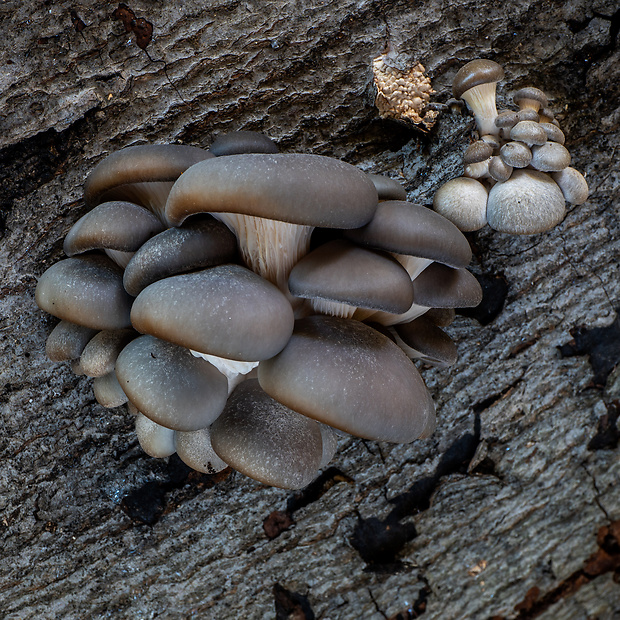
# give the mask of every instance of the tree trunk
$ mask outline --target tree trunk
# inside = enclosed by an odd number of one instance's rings
[[[617,417],[620,411],[620,327],[615,313],[620,299],[618,195],[620,116],[620,6],[612,0],[492,2],[488,0],[427,1],[361,0],[132,2],[129,6],[94,0],[46,2],[8,0],[0,8],[0,128],[0,409],[2,416],[0,495],[2,542],[0,585],[4,618],[379,618],[613,618],[620,609],[620,503]],[[433,81],[435,104],[448,102],[452,78],[460,66],[477,56],[497,60],[507,71],[497,99],[504,107],[512,90],[529,84],[545,90],[565,133],[574,166],[585,174],[592,194],[549,233],[528,237],[504,235],[487,229],[468,235],[475,253],[471,268],[485,286],[485,299],[479,312],[459,317],[448,330],[458,344],[459,360],[453,368],[422,371],[437,405],[438,428],[430,439],[396,446],[343,438],[331,468],[300,494],[264,487],[237,473],[208,476],[189,472],[178,459],[152,460],[139,449],[126,407],[106,410],[94,401],[91,381],[45,358],[45,340],[55,320],[34,306],[36,278],[62,256],[62,238],[86,209],[82,201],[83,178],[108,153],[131,144],[174,142],[207,147],[217,134],[240,129],[263,131],[285,152],[309,152],[341,158],[364,169],[403,179],[410,201],[431,205],[434,190],[461,171],[459,162],[474,130],[471,115],[443,107],[432,132],[380,117],[374,103],[371,60],[389,48],[405,68],[421,61]]]

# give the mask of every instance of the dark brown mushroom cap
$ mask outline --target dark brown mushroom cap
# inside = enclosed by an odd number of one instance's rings
[[[146,241],[134,255],[125,268],[123,279],[124,286],[129,294],[136,296],[145,288],[152,283],[167,277],[189,271],[234,261],[237,252],[236,237],[224,224],[211,218],[193,221],[180,228],[170,228]]]
[[[479,283],[473,275],[465,269],[455,269],[439,263],[432,263],[413,281],[414,297],[414,303],[423,306],[439,308],[459,308],[476,306],[482,301],[482,290]]]
[[[434,410],[433,402],[416,368],[399,347],[386,337],[368,326],[357,321],[325,316],[312,316],[297,321],[293,335],[284,349],[276,356],[259,364],[258,379],[264,390],[278,401],[303,414],[328,425],[363,438],[403,443],[411,442],[420,436]]]
[[[377,192],[379,200],[406,200],[406,189],[397,181],[384,175],[374,174],[368,173],[368,176],[373,183]]]
[[[366,226],[345,232],[345,237],[359,244],[387,251],[435,260],[456,267],[466,266],[471,259],[471,249],[466,239],[456,226],[444,217],[423,206],[402,201],[387,201],[379,203],[374,218]]]
[[[519,120],[516,111],[508,110],[502,110],[495,119],[494,123],[496,127],[501,128],[508,129],[513,127]]]
[[[466,150],[463,159],[463,163],[466,165],[482,162],[490,158],[493,152],[493,147],[487,143],[481,140],[477,140],[470,145]]]
[[[452,324],[455,318],[455,312],[454,308],[430,308],[423,316],[432,322],[439,327],[446,327]]]
[[[539,104],[536,106],[546,108],[548,104],[548,99],[544,92],[537,88],[533,87],[525,87],[516,91],[513,96],[513,101],[520,107],[530,102]]]
[[[98,255],[89,255],[84,257],[71,258],[58,262],[48,269],[40,278],[36,288],[35,299],[41,309],[62,319],[94,329],[119,329],[130,327],[130,314],[132,299],[125,291],[122,284],[122,270],[107,257]]]
[[[149,182],[173,182],[186,170],[196,163],[205,159],[215,157],[210,153],[202,149],[190,146],[180,145],[140,145],[126,148],[112,153],[99,163],[88,176],[85,183],[84,199],[87,206],[92,207],[106,199],[106,195],[117,188],[130,184]]]
[[[58,362],[77,359],[89,342],[98,331],[63,320],[57,324],[48,337],[46,343],[46,354],[49,359],[54,362]]]
[[[80,357],[80,365],[82,373],[88,376],[95,377],[106,375],[114,370],[116,359],[124,347],[132,340],[138,336],[137,332],[131,329],[123,329],[119,330],[103,330],[97,333],[88,343],[84,348]]]
[[[163,226],[159,219],[149,211],[142,207],[129,202],[115,201],[100,204],[77,221],[70,230],[65,238],[63,248],[67,256],[71,256],[91,250],[102,249],[111,249],[126,252],[134,252],[148,239],[163,230]]]
[[[145,288],[135,300],[131,315],[132,324],[137,330],[200,352],[235,360],[255,361],[269,358],[279,352],[285,345],[292,332],[294,320],[292,308],[285,296],[273,285],[244,267],[233,265],[225,265],[194,273],[170,277],[159,281]]]
[[[458,99],[467,91],[476,86],[483,84],[500,81],[504,76],[503,68],[497,63],[493,61],[485,59],[477,59],[469,62],[460,69],[456,75],[453,82],[453,94]]]
[[[193,356],[188,349],[150,336],[142,336],[127,344],[116,361],[115,372],[121,386],[131,402],[145,415],[162,426],[181,431],[193,431],[209,426],[222,413],[228,394],[228,383],[226,377],[211,364],[203,359]]]
[[[257,380],[253,379],[243,382],[233,391],[222,414],[210,428],[213,449],[223,460],[235,469],[248,476],[263,483],[282,488],[297,489],[305,487],[317,476],[323,455],[322,438],[319,425],[314,421],[286,407],[269,396],[262,390]]]
[[[278,147],[271,139],[263,134],[252,131],[237,131],[219,135],[214,141],[209,148],[209,152],[216,156],[224,156],[237,154],[258,153],[268,153],[273,154],[278,153]]]
[[[359,247],[345,240],[334,240],[319,247],[308,254],[297,263],[291,272],[288,283],[290,292],[297,297],[306,298],[315,298],[344,303],[362,308],[374,309],[399,314],[407,311],[413,302],[413,291],[409,274],[399,263],[388,255]]]
[[[437,366],[449,366],[456,362],[458,355],[456,346],[450,337],[424,315],[408,323],[398,324],[393,327],[404,344],[416,353],[415,357]]]
[[[189,215],[202,212],[220,212],[237,213],[297,224],[335,228],[354,228],[366,224],[373,216],[378,200],[374,185],[367,175],[350,164],[324,156],[301,154],[242,154],[233,156],[216,158],[198,163],[187,171],[178,179],[170,193],[166,207],[166,217],[175,225],[182,223]]]

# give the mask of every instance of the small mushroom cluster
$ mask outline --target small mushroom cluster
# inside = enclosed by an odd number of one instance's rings
[[[64,240],[65,259],[49,268],[39,279],[35,296],[39,307],[62,320],[47,339],[46,352],[52,361],[71,361],[74,372],[93,377],[95,398],[107,408],[127,404],[136,417],[136,432],[142,448],[153,457],[165,457],[174,453],[195,470],[212,473],[229,466],[268,485],[301,489],[333,458],[339,431],[374,440],[406,442],[430,435],[436,422],[432,399],[412,359],[419,358],[438,365],[454,363],[457,348],[441,328],[451,322],[455,308],[478,305],[482,290],[466,268],[472,255],[466,239],[452,223],[430,209],[406,202],[403,187],[387,177],[368,175],[351,165],[325,156],[278,153],[272,140],[252,132],[237,132],[218,138],[208,150],[178,145],[133,146],[107,156],[88,176],[84,201],[90,209],[71,229]]]
[[[571,157],[564,145],[565,137],[548,105],[548,99],[544,92],[534,87],[521,88],[512,95],[516,109],[496,110],[496,84],[505,76],[502,67],[493,61],[480,59],[469,62],[458,71],[453,83],[453,95],[462,98],[473,113],[480,137],[467,148],[464,157],[464,176],[449,181],[439,188],[434,197],[434,209],[457,225],[462,231],[476,231],[488,224],[495,230],[513,234],[536,234],[550,230],[565,218],[567,202],[574,205],[582,204],[588,197],[588,186],[582,174],[570,166]]]

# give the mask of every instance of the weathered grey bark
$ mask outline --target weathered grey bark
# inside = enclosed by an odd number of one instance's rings
[[[613,324],[620,301],[618,194],[620,7],[614,0],[539,2],[351,0],[131,2],[137,35],[112,16],[117,5],[101,1],[18,2],[0,5],[0,162],[0,268],[0,403],[2,418],[0,493],[2,548],[0,566],[1,615],[6,618],[266,618],[277,617],[399,618],[613,618],[620,613],[618,529],[598,531],[620,520],[617,420],[620,376],[595,366],[602,360],[612,367],[619,357],[618,323],[602,333],[604,344],[586,346],[582,355],[563,357],[557,348],[571,341],[576,327],[601,328]],[[446,102],[453,73],[466,61],[482,55],[502,63],[508,76],[499,96],[528,83],[545,89],[567,135],[575,166],[587,175],[592,195],[586,204],[571,209],[564,223],[546,235],[518,238],[485,230],[470,237],[475,249],[474,272],[509,287],[502,311],[486,325],[461,316],[448,331],[459,343],[460,361],[450,370],[427,370],[424,375],[437,403],[439,426],[432,439],[401,447],[344,440],[325,488],[288,506],[296,524],[271,541],[266,537],[262,521],[275,511],[285,511],[292,493],[265,488],[237,474],[217,482],[145,456],[138,447],[125,409],[105,410],[94,402],[90,382],[45,359],[44,341],[54,321],[34,307],[33,293],[38,275],[61,257],[62,237],[85,209],[80,201],[83,178],[106,153],[129,144],[172,141],[203,146],[220,132],[243,128],[267,132],[283,149],[326,154],[405,179],[410,199],[428,204],[440,183],[456,175],[473,126],[470,116],[444,113],[430,136],[379,118],[373,105],[370,62],[391,43],[404,62],[422,61],[433,79],[437,101]]]

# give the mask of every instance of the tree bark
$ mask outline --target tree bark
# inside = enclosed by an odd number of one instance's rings
[[[620,6],[611,0],[537,1],[498,4],[487,0],[427,1],[363,0],[131,2],[128,6],[93,0],[61,2],[6,1],[0,8],[0,163],[0,410],[2,415],[0,501],[2,611],[5,618],[383,618],[613,618],[620,608],[620,503],[617,417],[620,410],[620,328],[615,314],[620,302],[620,226],[617,213],[620,121]],[[474,130],[471,115],[443,109],[431,133],[378,117],[372,85],[371,60],[390,47],[405,67],[421,61],[433,81],[435,103],[446,104],[457,68],[477,56],[497,60],[507,71],[497,99],[503,107],[511,90],[530,84],[545,90],[565,133],[574,166],[585,174],[592,192],[586,204],[571,208],[564,222],[548,233],[524,238],[484,230],[468,235],[475,253],[471,268],[486,288],[480,312],[458,318],[448,331],[458,344],[459,362],[449,369],[425,369],[423,373],[437,406],[438,427],[431,439],[400,446],[344,439],[330,469],[306,491],[294,493],[264,487],[236,473],[212,477],[189,472],[174,456],[166,461],[150,459],[139,449],[126,408],[104,409],[94,401],[91,381],[45,358],[45,340],[55,321],[34,306],[36,278],[62,256],[62,238],[85,210],[81,193],[85,176],[107,153],[132,144],[173,142],[207,147],[217,134],[242,128],[264,132],[285,152],[309,152],[339,157],[364,169],[403,179],[411,201],[430,205],[435,189],[460,173],[460,160]]]

